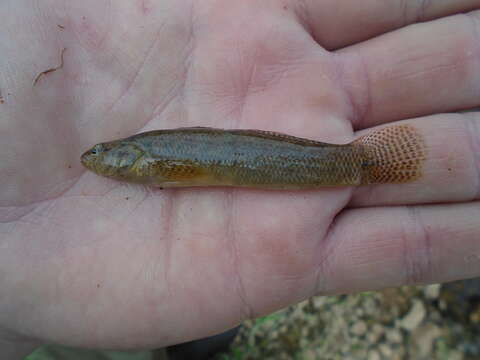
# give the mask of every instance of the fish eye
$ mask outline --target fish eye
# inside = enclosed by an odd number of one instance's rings
[[[97,143],[97,145],[91,148],[89,152],[92,155],[96,155],[100,153],[101,151],[101,145],[100,147]]]

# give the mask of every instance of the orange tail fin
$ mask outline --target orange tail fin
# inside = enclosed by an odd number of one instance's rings
[[[366,160],[362,172],[362,184],[387,183],[404,183],[414,181],[421,177],[423,165],[426,157],[426,153],[425,144],[422,136],[415,127],[408,125],[395,125],[378,130],[357,139],[354,143],[365,147],[366,154]]]

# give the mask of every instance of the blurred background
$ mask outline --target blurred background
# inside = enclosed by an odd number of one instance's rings
[[[226,343],[225,351],[217,354],[212,358],[217,360],[242,359],[337,359],[345,360],[356,359],[381,360],[421,359],[469,360],[480,359],[480,278],[426,286],[410,286],[388,289],[377,292],[366,292],[353,295],[331,296],[318,296],[259,319],[245,321],[230,343],[228,335],[218,341]],[[153,360],[166,358],[163,350],[152,352],[97,352],[53,346],[48,346],[39,349],[29,356],[26,360],[51,360],[55,359],[90,360]],[[174,360],[198,358],[190,352],[172,352]]]

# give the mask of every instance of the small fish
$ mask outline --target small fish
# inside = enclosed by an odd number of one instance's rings
[[[420,179],[426,151],[423,138],[415,127],[408,125],[395,125],[374,131],[348,144],[329,144],[273,132],[254,130],[228,130],[198,127],[151,131],[142,133],[123,139],[97,144],[83,154],[80,160],[85,167],[99,175],[123,181],[163,187],[224,186],[247,187],[269,189],[304,189],[311,188],[365,185],[379,183],[405,183]]]

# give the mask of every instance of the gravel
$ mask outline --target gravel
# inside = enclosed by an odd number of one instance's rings
[[[396,288],[345,296],[313,297],[299,304],[262,318],[245,322],[229,353],[221,355],[217,359],[316,359],[341,360],[356,359],[381,360],[424,359],[467,360],[480,359],[480,279],[474,279],[441,285],[415,286]]]

